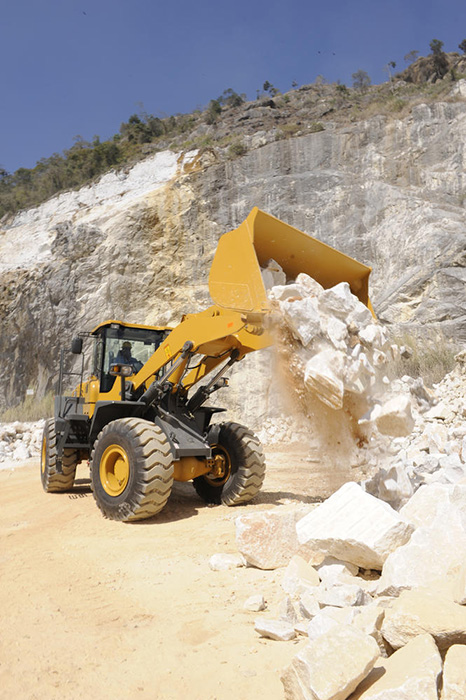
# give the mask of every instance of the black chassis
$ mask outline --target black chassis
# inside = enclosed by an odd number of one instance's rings
[[[84,398],[58,395],[55,399],[55,429],[57,441],[57,469],[61,472],[61,462],[64,448],[79,449],[82,458],[89,458],[96,438],[105,425],[117,419],[128,417],[137,417],[148,420],[159,426],[166,435],[171,448],[174,460],[189,456],[201,457],[209,459],[212,457],[211,445],[216,443],[219,426],[210,424],[212,414],[226,410],[221,408],[202,406],[191,412],[184,406],[178,406],[176,400],[169,398],[165,407],[161,405],[149,406],[141,401],[97,401],[92,418],[83,412]]]

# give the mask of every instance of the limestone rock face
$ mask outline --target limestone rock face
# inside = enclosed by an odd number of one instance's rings
[[[58,351],[79,330],[89,330],[107,317],[148,324],[178,323],[183,313],[194,312],[208,306],[207,276],[219,235],[237,226],[255,205],[373,267],[370,292],[379,318],[394,324],[425,324],[445,330],[446,335],[465,339],[463,316],[466,213],[462,201],[462,153],[466,128],[466,103],[462,101],[416,106],[405,120],[379,116],[348,126],[331,125],[323,132],[267,143],[259,139],[245,156],[225,163],[198,153],[183,159],[171,152],[157,153],[127,172],[113,172],[79,191],[65,193],[0,224],[0,269],[2,290],[0,308],[2,369],[2,407],[22,400],[29,386],[40,396],[52,387],[58,364]],[[236,369],[240,378],[227,399],[239,418],[259,427],[276,398],[270,387],[269,368],[251,356]]]
[[[390,552],[407,542],[414,528],[389,506],[363,491],[357,484],[350,482],[343,486],[321,505],[299,521],[296,526],[299,541],[311,550],[316,550],[367,569],[381,569]]]
[[[345,700],[372,668],[379,655],[379,649],[374,639],[347,625],[337,625],[317,638],[295,656],[290,665],[283,673],[281,679],[284,686],[286,700]]]

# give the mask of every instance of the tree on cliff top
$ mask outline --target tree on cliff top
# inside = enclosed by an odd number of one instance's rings
[[[371,80],[369,76],[366,71],[360,69],[352,74],[353,83],[353,87],[363,92],[371,85]]]
[[[442,78],[448,71],[449,66],[448,59],[446,55],[443,51],[444,43],[437,39],[433,39],[430,43],[431,54],[433,59],[433,65],[435,73],[434,76],[434,81]]]

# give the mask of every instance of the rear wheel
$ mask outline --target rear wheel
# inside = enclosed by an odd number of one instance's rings
[[[231,505],[235,505],[249,501],[260,491],[265,475],[265,459],[260,441],[252,431],[238,423],[226,422],[221,425],[216,444],[212,444],[212,453],[215,464],[213,472],[193,479],[194,486],[199,496],[208,503]]]
[[[125,418],[112,421],[101,431],[96,440],[91,458],[91,481],[93,494],[99,508],[106,517],[121,521],[131,521],[149,518],[159,512],[167,502],[173,483],[173,459],[169,443],[165,434],[159,427],[146,420],[135,418]]]
[[[78,459],[78,450],[68,448],[63,451],[62,462],[62,470],[58,472],[55,424],[54,419],[48,419],[45,424],[42,438],[41,459],[41,480],[43,488],[47,493],[54,492],[65,492],[69,490],[73,487]]]

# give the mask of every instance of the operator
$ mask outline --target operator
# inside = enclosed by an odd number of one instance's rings
[[[142,368],[143,364],[138,360],[132,356],[131,351],[132,346],[129,341],[125,341],[119,351],[115,361],[122,364],[132,365],[136,372]]]

